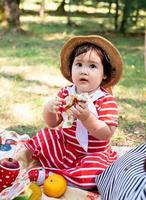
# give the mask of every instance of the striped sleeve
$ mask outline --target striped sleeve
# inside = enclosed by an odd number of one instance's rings
[[[68,87],[63,87],[65,88],[61,88],[58,93],[57,95],[61,98],[64,98],[68,96],[69,94],[67,88]]]
[[[108,95],[105,96],[100,99],[99,100],[98,115],[100,120],[105,121],[105,123],[106,123],[111,126],[116,126],[117,128],[118,124],[118,110],[116,101],[114,97],[108,94]]]

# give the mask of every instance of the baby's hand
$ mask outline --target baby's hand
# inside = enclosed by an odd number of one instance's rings
[[[89,117],[90,113],[89,108],[88,110],[88,106],[86,102],[81,101],[79,102],[73,106],[69,109],[73,116],[78,119],[82,121],[87,119]]]
[[[55,99],[54,103],[54,107],[53,108],[55,112],[59,114],[64,111],[65,111],[65,109],[66,101],[64,99],[57,96]]]

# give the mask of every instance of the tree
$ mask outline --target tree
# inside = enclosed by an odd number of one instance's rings
[[[134,13],[138,13],[136,15],[136,22],[137,22],[139,15],[139,10],[141,9],[145,10],[146,9],[146,5],[145,0],[140,0],[142,1],[136,0],[122,0],[123,6],[124,4],[123,8],[123,12],[122,10],[123,15],[120,28],[120,32],[125,33],[127,28],[127,25],[130,18],[131,20],[131,15],[132,17]]]
[[[4,1],[2,0],[0,0],[0,21],[3,21],[5,17],[3,16],[5,16],[4,13]]]
[[[123,11],[122,14],[123,12],[122,22],[121,20],[120,32],[125,33],[126,30],[127,20],[129,16],[130,10],[130,4],[129,0],[126,1],[126,0],[123,1],[125,1],[124,3]]]
[[[116,9],[115,16],[115,21],[114,19],[115,23],[115,31],[118,31],[118,23],[119,9],[119,0],[117,0],[115,1],[116,5]]]
[[[140,0],[142,1],[137,1],[136,8],[135,22],[136,25],[140,16],[139,15],[140,8],[141,9],[146,10],[146,4],[145,0]]]
[[[144,51],[144,64],[145,74],[146,76],[146,26],[145,29],[145,38],[144,42],[145,40]]]
[[[43,19],[44,19],[45,13],[45,0],[41,0],[40,5],[40,12],[39,10],[40,18]]]
[[[20,9],[19,11],[20,0],[5,0],[4,3],[4,7],[6,20],[8,25],[8,28],[16,32],[17,32],[21,31],[20,24]]]
[[[59,5],[56,11],[59,13],[64,14],[65,12],[65,4],[66,4],[65,0],[62,0],[61,4]]]

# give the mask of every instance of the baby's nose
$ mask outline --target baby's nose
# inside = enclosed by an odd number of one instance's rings
[[[85,66],[84,65],[81,69],[81,74],[88,74],[88,68]]]

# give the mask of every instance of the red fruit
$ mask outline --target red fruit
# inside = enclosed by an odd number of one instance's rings
[[[0,161],[0,165],[6,168],[12,169],[16,169],[20,167],[20,166],[17,160],[16,160],[12,158],[5,158],[1,160]]]

